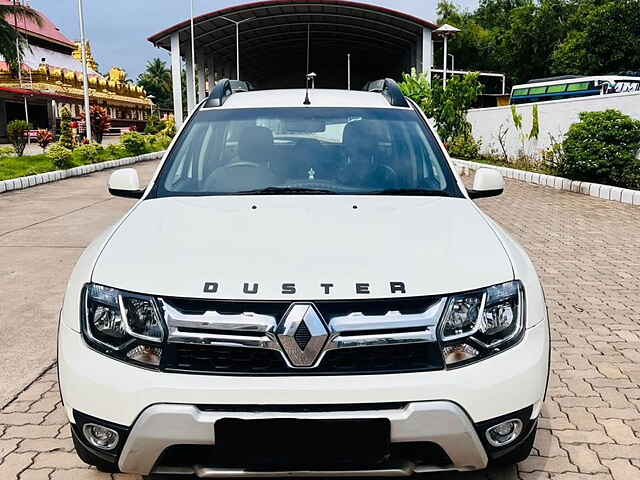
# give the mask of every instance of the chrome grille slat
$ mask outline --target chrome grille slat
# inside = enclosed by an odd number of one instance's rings
[[[299,351],[304,352],[310,344],[319,349],[315,361],[303,364],[310,374],[321,365],[328,352],[369,347],[390,347],[404,344],[437,343],[436,327],[447,303],[447,297],[437,299],[425,299],[424,311],[413,308],[408,312],[394,309],[383,314],[380,310],[370,313],[365,309],[347,314],[328,316],[326,320],[325,340],[318,336],[323,332],[309,333],[292,323],[289,327],[293,327],[290,340],[297,343]],[[283,342],[279,324],[280,319],[273,315],[251,312],[239,313],[238,305],[234,305],[235,312],[227,314],[212,310],[206,311],[181,311],[169,302],[160,299],[168,329],[168,344],[185,344],[203,347],[222,348],[247,348],[277,351],[290,369],[300,369],[304,366],[294,358],[290,358],[292,348]],[[226,308],[224,304],[218,303],[216,310]],[[359,306],[367,306],[354,301],[354,310]],[[322,303],[318,301],[318,308],[322,313]],[[292,305],[307,305],[294,302]],[[308,328],[310,324],[304,323],[304,327]]]

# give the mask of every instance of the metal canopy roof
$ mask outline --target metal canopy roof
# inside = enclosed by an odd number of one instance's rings
[[[311,70],[318,72],[320,82],[327,79],[329,70],[335,67],[336,62],[343,63],[342,56],[351,53],[356,71],[359,63],[364,68],[372,71],[387,67],[379,76],[396,75],[410,66],[411,52],[421,40],[424,28],[433,29],[438,28],[434,24],[407,14],[368,4],[341,0],[271,0],[235,6],[206,14],[195,18],[196,51],[199,55],[212,56],[217,64],[235,64],[235,25],[222,17],[226,17],[236,21],[251,19],[240,26],[240,40],[242,77],[254,80],[267,80],[277,75],[282,79],[295,74],[302,80],[306,64],[307,28],[311,25]],[[172,34],[179,33],[182,53],[190,49],[190,22],[187,20],[150,37],[149,41],[162,48],[170,50]]]

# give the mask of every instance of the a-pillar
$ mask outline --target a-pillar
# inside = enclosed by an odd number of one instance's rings
[[[171,49],[172,71],[172,78],[173,100],[174,112],[176,123],[178,128],[182,125],[183,121],[182,90],[182,62],[180,48],[180,42],[179,33],[174,33],[171,37]]]
[[[187,47],[185,67],[186,71],[187,93],[187,109],[189,115],[195,109],[196,103],[196,95],[193,66],[193,61],[191,49]]]

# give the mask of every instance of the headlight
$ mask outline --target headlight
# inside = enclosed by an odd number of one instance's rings
[[[105,354],[122,360],[140,364],[149,367],[158,367],[162,351],[161,346],[165,336],[165,328],[157,302],[153,297],[130,293],[111,288],[93,284],[88,284],[85,288],[84,294],[83,317],[83,333],[86,340],[90,345]]]
[[[522,285],[518,280],[476,291],[452,296],[449,300],[440,324],[439,335],[446,364],[450,366],[463,366],[499,352],[519,342],[525,330],[524,307],[524,297]]]

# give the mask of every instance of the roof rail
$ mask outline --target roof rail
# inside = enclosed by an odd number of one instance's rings
[[[227,99],[233,94],[233,90],[229,79],[222,79],[217,82],[208,98],[207,102],[205,103],[204,108],[213,108],[222,106]]]
[[[409,108],[409,105],[402,91],[397,83],[393,79],[387,78],[368,82],[363,89],[369,92],[375,92],[382,93],[392,106]]]

